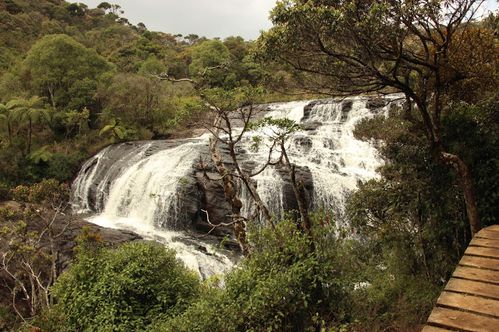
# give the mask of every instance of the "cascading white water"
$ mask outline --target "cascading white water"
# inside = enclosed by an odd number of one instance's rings
[[[374,146],[369,143],[355,139],[353,133],[355,126],[360,120],[372,117],[376,114],[382,113],[387,114],[389,102],[398,97],[393,95],[386,99],[386,105],[375,112],[367,108],[368,98],[357,97],[340,100],[331,100],[320,102],[310,108],[308,116],[303,110],[311,101],[303,101],[272,105],[272,110],[267,116],[275,118],[288,118],[301,125],[306,129],[312,126],[313,130],[301,130],[290,137],[287,149],[291,162],[299,166],[306,166],[311,173],[314,189],[312,203],[312,207],[316,209],[322,209],[333,212],[339,221],[343,220],[344,208],[349,193],[356,189],[359,181],[364,181],[377,177],[376,170],[383,163]],[[271,212],[277,216],[282,216],[282,187],[283,180],[271,166],[265,172],[255,178],[258,184],[258,191]],[[268,156],[268,150],[262,149],[251,157],[260,165],[266,161]],[[250,149],[251,140],[245,140],[245,149]],[[281,206],[274,204],[279,197]],[[265,136],[265,130],[256,134]]]
[[[183,183],[187,180],[183,178],[191,171],[195,160],[199,155],[194,143],[187,143],[174,148],[158,152],[135,163],[124,172],[120,176],[111,187],[108,199],[103,214],[110,218],[116,218],[123,217],[138,220],[143,224],[172,229],[182,228],[177,224],[183,220],[180,214],[180,208]]]
[[[253,177],[257,184],[257,191],[261,199],[268,208],[274,218],[277,220],[281,219],[284,215],[284,195],[283,191],[284,181],[278,173],[273,167],[267,167],[264,171]],[[243,186],[242,188],[241,199],[243,203],[243,207],[241,213],[244,216],[248,218],[253,217],[256,208],[253,204],[248,190]]]
[[[208,245],[203,244],[204,250],[199,251],[193,243],[197,241],[173,229],[183,229],[189,218],[182,210],[185,185],[194,178],[193,165],[203,149],[207,152],[208,136],[168,146],[168,141],[122,144],[106,148],[85,163],[73,185],[73,195],[74,211],[94,211],[101,214],[91,217],[90,221],[105,227],[132,230],[147,239],[154,239],[174,248],[178,256],[189,266],[204,276],[219,273],[231,267],[232,262]],[[383,164],[375,148],[367,142],[356,140],[353,135],[355,124],[360,120],[388,110],[388,106],[378,107],[375,112],[367,107],[368,97],[356,97],[343,100],[305,101],[269,105],[271,110],[266,116],[277,118],[287,118],[301,124],[304,130],[291,135],[287,149],[291,162],[301,167],[312,180],[313,188],[312,207],[332,211],[341,220],[347,195],[356,188],[359,180],[363,181],[376,177],[376,168]],[[289,182],[286,174],[273,167],[269,167],[254,177],[259,195],[277,219],[283,216],[287,200],[292,193],[284,189]],[[244,160],[252,162],[254,169],[258,169],[268,160],[268,152],[264,144],[258,152],[252,151],[252,135],[265,136],[266,129],[251,133],[241,143]],[[251,216],[253,209],[251,201],[243,188],[242,197],[244,205],[242,211],[245,216]],[[387,103],[396,97],[385,98]],[[187,199],[194,199],[192,195]]]
[[[89,221],[103,227],[133,231],[146,239],[155,240],[175,249],[177,256],[190,268],[198,272],[203,277],[221,273],[232,267],[233,263],[228,257],[219,253],[209,244],[203,242],[202,251],[198,250],[199,244],[195,244],[196,240],[173,229],[182,228],[179,224],[187,218],[181,215],[182,196],[188,181],[187,177],[192,171],[194,162],[199,156],[199,148],[207,144],[207,137],[202,137],[193,142],[185,143],[175,147],[163,149],[154,148],[150,142],[125,149],[126,153],[119,154],[121,146],[113,147],[119,152],[112,154],[111,146],[103,150],[88,161],[73,184],[73,200],[74,210],[82,212],[91,210],[102,211],[99,215],[88,217]],[[96,187],[94,194],[96,201],[92,206],[89,199],[89,191],[92,186]]]
[[[303,122],[318,122],[322,124],[312,133],[307,135],[311,142],[307,149],[303,149],[300,145],[292,144],[290,151],[295,164],[308,166],[312,175],[314,186],[313,204],[317,208],[331,209],[339,218],[343,211],[347,194],[356,189],[358,181],[364,181],[376,177],[376,169],[383,164],[375,148],[367,142],[361,141],[354,138],[353,131],[356,124],[359,120],[374,116],[366,106],[366,100],[357,99],[327,104],[317,105],[312,108],[309,118]],[[346,114],[341,110],[346,102],[352,102],[351,109]]]
[[[105,148],[93,157],[88,160],[82,167],[80,173],[73,183],[73,206],[78,213],[89,212],[93,210],[100,211],[104,208],[104,203],[107,199],[108,191],[106,187],[109,186],[113,176],[121,172],[124,164],[128,164],[140,161],[144,156],[147,150],[151,147],[151,143],[146,143],[135,147],[126,151],[126,153],[121,154],[114,160],[109,160],[108,155],[110,147]],[[95,207],[92,209],[89,199],[89,193],[92,185],[96,185],[95,192]],[[101,172],[103,164],[110,163],[110,167],[103,173]],[[85,173],[90,169],[90,174]]]

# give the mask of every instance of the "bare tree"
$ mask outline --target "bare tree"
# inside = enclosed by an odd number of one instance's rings
[[[2,286],[10,290],[12,298],[12,307],[21,320],[25,321],[39,313],[53,304],[50,288],[62,271],[60,264],[61,252],[60,241],[71,223],[71,219],[60,220],[61,214],[67,209],[67,187],[56,184],[52,181],[48,181],[30,188],[21,186],[15,189],[23,201],[20,209],[14,210],[7,208],[1,209],[1,220],[2,226],[0,230],[3,240],[3,244],[0,251],[0,274],[3,280]],[[49,193],[50,189],[59,191]]]
[[[291,164],[284,145],[291,133],[299,128],[288,121],[284,127],[282,123],[269,121],[255,123],[260,111],[254,105],[263,91],[257,88],[245,88],[226,90],[221,88],[209,89],[204,88],[202,82],[190,78],[176,79],[165,74],[161,74],[159,78],[173,82],[190,82],[204,103],[211,116],[207,117],[212,120],[201,124],[212,134],[209,145],[211,160],[220,177],[210,178],[207,173],[207,164],[201,160],[200,164],[205,168],[205,178],[209,181],[222,181],[225,197],[231,208],[231,223],[221,223],[215,224],[207,217],[209,224],[213,227],[226,226],[233,226],[235,236],[238,241],[243,252],[247,254],[249,250],[246,237],[247,221],[258,218],[264,223],[274,227],[274,222],[271,214],[267,206],[258,193],[257,185],[252,178],[262,172],[269,166],[281,164],[287,168],[290,175],[305,230],[310,230],[310,222],[303,192],[303,187],[298,184],[295,173],[295,166]],[[238,148],[247,137],[248,132],[264,124],[276,126],[280,125],[279,134],[271,138],[272,142],[268,148],[268,159],[254,171],[247,170],[243,168]],[[243,205],[241,197],[242,186],[246,189],[256,208],[253,216],[242,216],[242,209]],[[219,151],[222,145],[227,152],[231,163],[229,167],[224,160],[224,155]],[[205,73],[212,68],[206,68]],[[224,65],[213,68],[218,69]],[[203,73],[199,76],[203,78]],[[278,152],[278,156],[274,155]]]

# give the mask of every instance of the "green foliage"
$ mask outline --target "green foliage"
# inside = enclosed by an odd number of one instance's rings
[[[265,91],[262,87],[255,87],[247,86],[245,87],[240,87],[232,89],[216,88],[212,88],[203,90],[203,97],[212,105],[221,110],[228,111],[234,111],[238,108],[256,104],[263,98]]]
[[[226,75],[222,67],[227,67],[230,57],[230,53],[226,46],[221,41],[215,40],[209,40],[196,45],[192,48],[191,53],[192,62],[189,66],[189,71],[192,77],[201,77],[210,87],[223,87],[226,80]]]
[[[151,327],[150,331],[307,331],[322,327],[321,318],[331,326],[345,320],[347,312],[346,294],[340,271],[333,230],[326,227],[319,227],[313,241],[298,230],[294,222],[284,221],[277,225],[275,230],[268,228],[254,230],[250,238],[253,250],[250,256],[244,259],[237,268],[225,278],[223,289],[208,286],[200,299],[188,308],[186,312],[170,320],[159,322]],[[313,249],[313,242],[318,250]]]
[[[47,97],[53,106],[67,107],[71,98],[71,92],[79,91],[86,80],[96,81],[104,72],[112,70],[112,66],[93,50],[87,48],[70,37],[66,35],[59,34],[46,36],[41,39],[30,49],[24,62],[24,65],[31,79],[30,83],[35,92]],[[92,86],[86,90],[87,97],[92,91]]]
[[[31,153],[28,157],[28,158],[36,164],[38,164],[42,162],[47,162],[52,158],[53,154],[49,151],[48,150],[48,146],[43,146],[43,147]]]
[[[493,99],[474,105],[462,103],[456,106],[453,111],[446,115],[443,120],[444,131],[443,136],[449,143],[449,150],[462,156],[469,165],[476,181],[477,200],[483,226],[497,224],[499,220],[499,126],[499,120],[498,116],[499,102]]]
[[[0,305],[0,329],[3,331],[7,331],[16,324],[15,319],[14,312],[13,314],[11,307],[10,309],[7,305],[1,304]]]
[[[0,287],[3,305],[7,299],[11,301],[11,316],[17,315],[16,319],[7,317],[6,319],[14,321],[35,316],[51,305],[52,299],[49,289],[58,275],[57,266],[60,253],[54,245],[60,232],[54,226],[54,221],[57,215],[67,203],[69,192],[68,187],[54,180],[48,180],[31,186],[19,186],[12,190],[12,197],[22,203],[18,205],[14,204],[0,208],[0,235],[2,239],[2,283]]]
[[[227,89],[249,86],[259,86],[277,66],[269,66],[266,71],[250,56],[255,44],[238,37],[229,37],[222,41],[192,34],[183,38],[167,33],[148,31],[143,23],[133,27],[122,18],[119,6],[104,2],[97,8],[91,9],[80,3],[43,0],[34,2],[14,0],[5,5],[9,9],[0,11],[0,100],[4,106],[15,100],[29,100],[34,96],[41,96],[40,100],[50,106],[50,121],[28,124],[28,113],[24,120],[15,117],[13,110],[0,109],[0,143],[5,150],[0,153],[5,159],[1,160],[0,177],[11,183],[35,182],[54,175],[49,166],[53,160],[48,153],[69,153],[67,160],[74,161],[74,154],[91,154],[103,144],[98,141],[98,132],[116,118],[125,130],[109,130],[111,140],[149,139],[177,135],[187,135],[193,122],[204,116],[203,107],[195,90],[188,82],[174,84],[159,81],[155,75],[165,72],[176,78],[188,77],[200,81],[203,88],[220,87]],[[32,155],[31,159],[25,157],[45,146],[44,153]],[[80,147],[78,152],[66,148],[71,145]],[[246,102],[240,99],[230,105],[240,105]],[[267,91],[257,99],[266,100]],[[38,112],[40,120],[47,117]],[[64,172],[64,178],[72,178]]]
[[[381,331],[386,330],[387,326],[397,331],[409,330],[425,321],[433,308],[434,302],[440,293],[442,288],[417,275],[403,274],[398,270],[380,266],[375,267],[373,260],[372,265],[363,266],[361,274],[364,278],[364,284],[359,284],[358,288],[352,295],[352,314],[356,319],[353,330],[370,331]],[[368,248],[363,247],[363,256]]]
[[[112,118],[109,124],[105,125],[99,132],[99,136],[108,135],[113,143],[116,141],[122,141],[130,138],[136,133],[133,130],[119,124],[118,120],[116,118]]]
[[[9,200],[11,197],[10,190],[10,186],[5,183],[1,182],[0,183],[0,201]]]
[[[165,122],[171,118],[174,112],[178,110],[175,104],[175,95],[182,95],[182,91],[171,85],[166,82],[161,82],[146,71],[160,71],[161,67],[159,63],[152,61],[144,64],[143,75],[135,74],[119,74],[115,76],[107,87],[102,88],[99,92],[105,111],[102,117],[109,116],[120,119],[120,123],[125,126],[140,128],[146,128],[152,132],[157,132],[161,130]]]
[[[172,251],[165,249],[162,245],[146,242],[138,242],[125,244],[116,249],[100,249],[80,252],[75,263],[59,279],[53,289],[58,302],[57,309],[63,313],[67,319],[68,330],[117,331],[141,330],[159,315],[170,316],[181,313],[198,292],[199,282],[196,276],[177,261]]]
[[[420,275],[438,285],[442,280],[446,280],[452,271],[467,238],[466,221],[463,217],[463,202],[455,200],[459,195],[459,188],[450,169],[432,159],[424,135],[419,135],[419,129],[409,121],[400,120],[400,114],[393,114],[389,119],[378,118],[364,121],[357,127],[356,134],[365,137],[382,138],[384,142],[381,148],[382,155],[388,163],[380,169],[383,179],[370,181],[361,185],[358,191],[352,195],[347,208],[352,225],[358,232],[373,244],[380,255],[392,251],[400,259],[395,265],[409,273]]]
[[[384,140],[379,149],[387,163],[379,170],[384,178],[363,183],[349,199],[347,209],[353,230],[363,238],[357,250],[362,251],[357,257],[363,266],[361,270],[365,281],[370,282],[371,286],[360,291],[354,310],[360,321],[360,325],[373,330],[381,330],[389,326],[404,330],[425,320],[439,291],[452,272],[470,239],[463,202],[459,198],[460,188],[453,172],[432,158],[417,119],[401,120],[402,115],[395,111],[389,118],[379,117],[362,121],[357,127],[355,133],[358,138]],[[497,130],[494,119],[497,107],[496,103],[489,102],[482,105],[461,105],[443,117],[442,127],[449,151],[461,154],[478,180],[476,187],[479,208],[485,224],[497,222]]]
[[[290,119],[284,118],[280,119],[276,119],[269,117],[265,117],[255,122],[250,124],[250,130],[258,130],[262,128],[267,128],[264,133],[273,141],[281,141],[285,140],[293,133],[301,130],[301,126]],[[258,143],[258,139],[254,139],[254,143]]]
[[[80,135],[87,132],[89,129],[90,115],[90,111],[88,108],[84,107],[81,111],[71,110],[63,112],[59,112],[55,114],[53,121],[53,127],[59,127],[64,128],[65,136],[66,138],[73,137],[76,135]]]
[[[153,56],[149,58],[141,64],[141,66],[139,70],[139,74],[146,76],[149,75],[158,75],[166,71],[166,68],[163,63]]]
[[[39,163],[36,169],[37,177],[42,178],[51,178],[56,179],[59,181],[68,181],[72,180],[74,176],[78,171],[81,163],[87,156],[78,151],[74,151],[70,153],[59,153],[61,152],[52,153],[49,160],[47,162]]]
[[[58,206],[67,202],[69,198],[69,187],[67,184],[61,183],[55,179],[48,179],[29,186],[17,186],[12,191],[12,195],[15,200],[28,203],[52,205]]]

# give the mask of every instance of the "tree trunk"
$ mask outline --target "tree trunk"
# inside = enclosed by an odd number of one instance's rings
[[[217,148],[217,141],[212,139],[210,143],[211,158],[218,172],[222,178],[224,192],[226,200],[230,204],[234,222],[233,226],[234,230],[234,234],[244,255],[249,255],[249,246],[246,234],[246,226],[240,212],[242,207],[242,203],[238,196],[237,183],[232,175],[228,171],[223,163],[223,160]]]
[[[296,178],[295,165],[291,164],[284,146],[284,142],[281,142],[281,150],[283,154],[286,165],[289,172],[295,197],[297,201],[298,206],[301,219],[301,224],[305,232],[310,236],[312,225],[308,211],[306,199],[304,190],[302,185],[298,184]]]
[[[29,155],[31,151],[32,135],[32,121],[30,117],[29,121],[28,136],[28,141],[27,154]]]
[[[470,226],[472,237],[481,229],[481,225],[478,211],[476,199],[473,179],[470,171],[468,167],[464,161],[458,156],[450,153],[442,152],[441,151],[440,155],[443,162],[455,168],[458,174],[460,182],[463,191],[464,201],[465,199],[466,210]]]
[[[50,98],[50,102],[53,108],[56,109],[56,106],[54,94],[54,90],[52,86],[49,86],[48,89],[49,94]]]

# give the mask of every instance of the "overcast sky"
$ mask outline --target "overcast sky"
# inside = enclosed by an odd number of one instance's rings
[[[125,12],[124,17],[128,18],[132,24],[143,22],[149,30],[166,32],[174,34],[180,33],[184,35],[192,33],[211,38],[216,37],[241,36],[247,39],[256,39],[260,31],[270,28],[271,24],[268,19],[269,12],[275,4],[277,0],[107,0],[107,2],[120,5]],[[497,9],[497,0],[487,0],[483,10],[492,9]],[[104,0],[79,0],[94,8]]]
[[[166,32],[174,34],[180,33],[184,35],[192,33],[211,38],[216,37],[224,38],[228,36],[238,35],[248,39],[256,39],[260,31],[270,28],[271,24],[268,19],[269,12],[275,4],[276,0],[106,0],[107,2],[120,5],[125,12],[123,16],[129,19],[132,24],[143,22],[149,30]],[[105,0],[79,0],[93,8]]]

